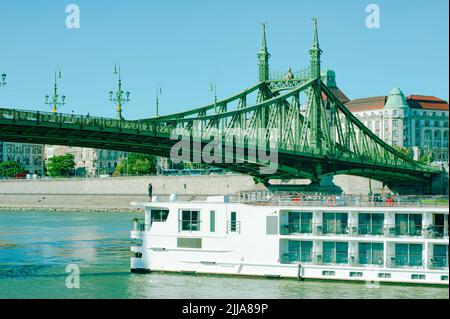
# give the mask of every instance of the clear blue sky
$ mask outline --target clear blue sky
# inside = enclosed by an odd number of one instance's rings
[[[337,73],[338,86],[351,98],[355,98],[388,94],[394,86],[398,86],[407,94],[435,95],[447,100],[449,81],[448,0],[373,0],[369,1],[357,0],[338,1],[274,0],[215,0],[129,0],[125,1],[87,0],[0,1],[0,71],[8,74],[8,85],[0,90],[0,106],[34,110],[50,110],[44,103],[44,95],[51,94],[55,65],[61,65],[63,70],[62,91],[67,97],[68,104],[60,111],[115,117],[114,107],[108,100],[108,92],[117,85],[112,74],[114,60],[121,63],[125,90],[131,90],[132,102],[124,108],[125,118],[136,119],[155,115],[155,91],[158,84],[162,84],[161,113],[166,114],[203,105],[213,101],[213,95],[209,90],[211,81],[216,82],[219,98],[227,97],[257,82],[257,63],[256,54],[260,46],[260,22],[268,22],[268,40],[272,68],[285,71],[290,65],[295,70],[305,68],[309,62],[308,52],[312,41],[312,17],[319,17],[319,36],[323,54],[323,68],[333,68]],[[381,29],[366,29],[366,6],[372,2],[378,4],[381,10]],[[81,10],[81,29],[67,29],[65,7],[71,3],[78,4]]]

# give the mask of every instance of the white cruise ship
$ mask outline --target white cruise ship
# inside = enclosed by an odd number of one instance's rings
[[[168,202],[160,202],[156,197],[152,202],[131,204],[145,209],[145,219],[134,221],[131,267],[132,272],[177,272],[191,274],[208,274],[250,276],[263,276],[271,278],[284,278],[364,281],[372,283],[403,283],[449,285],[448,256],[449,252],[448,221],[449,211],[447,199],[411,197],[381,198],[353,196],[272,195],[268,193],[241,193],[233,200],[226,196],[210,197],[204,202],[180,202],[172,195]]]

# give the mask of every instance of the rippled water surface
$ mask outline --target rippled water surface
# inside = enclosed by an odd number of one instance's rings
[[[292,280],[250,279],[222,277],[194,276],[153,274],[145,275],[131,274],[129,270],[130,246],[129,232],[132,226],[131,220],[140,214],[120,213],[52,213],[0,212],[0,298],[184,298],[326,298],[449,298],[449,289],[414,286],[383,286],[371,289],[362,284],[333,283],[325,282],[299,282]],[[66,289],[66,267],[70,264],[77,264],[80,269],[80,289]]]

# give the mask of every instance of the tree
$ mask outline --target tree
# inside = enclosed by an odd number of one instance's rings
[[[122,161],[121,163],[116,166],[115,174],[120,176],[127,175],[148,175],[155,174],[156,172],[157,165],[156,161],[156,157],[150,155],[134,153],[129,153],[127,159]]]
[[[26,173],[26,170],[20,165],[16,162],[12,161],[7,161],[9,162],[4,162],[0,163],[0,177],[3,178],[12,178],[22,174]]]
[[[398,152],[402,153],[407,156],[411,159],[415,158],[414,157],[414,154],[412,149],[411,148],[395,147],[394,147]]]
[[[75,163],[73,154],[67,154],[65,155],[52,157],[47,160],[47,171],[50,176],[55,176],[53,177],[62,176],[67,176],[71,173],[69,172],[74,169],[76,164]]]

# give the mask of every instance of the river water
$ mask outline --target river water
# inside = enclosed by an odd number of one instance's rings
[[[365,284],[318,282],[298,282],[294,280],[250,279],[222,277],[157,274],[140,275],[129,273],[130,248],[129,236],[133,217],[143,217],[139,214],[126,213],[10,212],[0,212],[0,298],[99,298],[103,299],[118,298],[169,298],[186,299],[209,298],[226,299],[245,298],[409,298],[449,299],[449,288],[442,288],[411,286],[388,286],[382,285],[378,288],[369,288]],[[80,289],[70,289],[66,287],[67,276],[66,269],[67,265],[78,265],[80,272]]]

